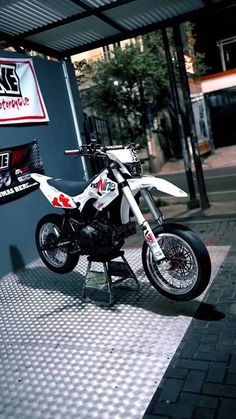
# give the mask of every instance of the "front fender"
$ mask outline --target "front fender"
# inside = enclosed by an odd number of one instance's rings
[[[127,179],[128,184],[134,196],[143,188],[150,189],[154,187],[158,190],[167,194],[177,197],[188,197],[187,193],[171,183],[163,179],[152,177],[154,176],[145,176],[141,178],[137,178]],[[130,208],[129,203],[123,195],[121,203],[121,218],[122,224],[126,224],[129,220]]]
[[[143,188],[151,189],[153,187],[160,191],[173,196],[178,197],[188,197],[187,193],[170,182],[169,181],[151,176],[145,176],[141,178],[137,178],[128,179],[127,181],[132,192],[134,192]]]

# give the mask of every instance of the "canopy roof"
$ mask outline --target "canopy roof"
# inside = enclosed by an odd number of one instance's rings
[[[116,42],[158,29],[172,24],[176,21],[182,21],[190,18],[198,13],[218,9],[236,2],[221,0],[46,0],[0,0],[0,47],[13,46],[18,49],[21,47],[31,49],[60,59],[104,45]]]

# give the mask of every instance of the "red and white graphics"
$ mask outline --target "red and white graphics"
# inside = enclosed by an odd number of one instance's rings
[[[58,193],[53,199],[52,202],[51,202],[54,207],[60,207],[69,209],[70,208],[75,208],[75,206],[73,200],[69,197],[63,193],[60,193],[58,197]]]
[[[88,195],[95,195],[97,199],[95,203],[93,204],[94,206],[97,210],[101,210],[111,203],[119,194],[118,188],[118,184],[117,183],[112,181],[107,175],[107,171],[105,170],[104,170],[101,175],[100,175],[91,183],[89,189],[84,191],[90,194]]]
[[[72,197],[48,184],[48,180],[52,179],[53,178],[47,176],[36,173],[35,173],[30,176],[40,184],[40,188],[43,193],[52,205],[57,208],[72,209],[77,208],[77,206],[73,198],[74,197]]]
[[[101,175],[99,175],[85,188],[83,192],[79,194],[74,196],[70,196],[60,190],[60,186],[58,183],[58,189],[48,183],[48,179],[49,180],[53,178],[39,174],[35,173],[31,174],[31,177],[39,183],[40,188],[43,193],[54,207],[68,209],[72,209],[77,208],[81,211],[86,203],[90,199],[94,199],[95,201],[93,205],[96,209],[100,211],[112,202],[119,194],[118,188],[118,184],[110,179],[107,175],[107,170],[104,170]]]
[[[160,246],[159,245],[157,240],[148,222],[146,221],[144,221],[143,226],[143,231],[144,237],[147,243],[150,248],[155,259],[156,260],[158,261],[165,258],[165,256]]]

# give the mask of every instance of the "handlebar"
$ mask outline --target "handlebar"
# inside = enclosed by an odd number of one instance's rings
[[[81,146],[77,149],[65,150],[64,153],[66,155],[72,155],[77,156],[77,157],[82,155],[87,156],[97,156],[104,157],[106,153],[106,151],[109,151],[121,149],[131,149],[140,150],[146,147],[139,144],[131,143],[126,145],[122,145],[102,146],[101,144],[94,142],[96,141],[91,141],[91,143],[87,145],[83,145]]]
[[[64,153],[66,155],[77,155],[81,152],[80,151],[79,149],[75,149],[71,150],[65,150]]]
[[[75,157],[82,156],[105,156],[105,152],[104,152],[102,147],[100,148],[92,148],[88,145],[89,146],[82,146],[77,149],[67,150],[64,151],[64,154],[67,155],[74,155]]]

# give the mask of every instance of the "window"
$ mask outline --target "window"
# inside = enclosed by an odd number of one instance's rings
[[[223,71],[231,69],[236,68],[236,37],[231,37],[233,38],[229,38],[219,41],[217,44],[219,48],[222,66]]]

